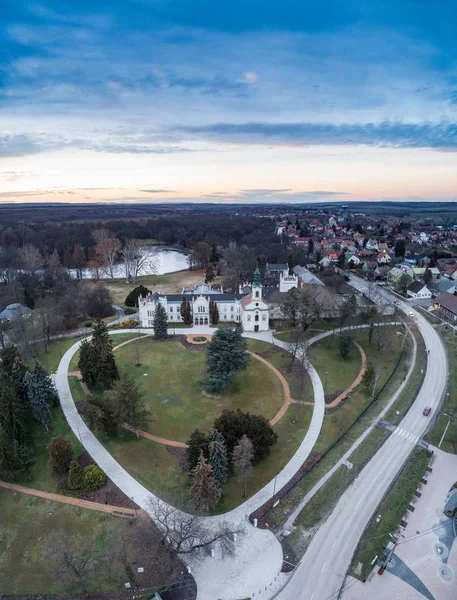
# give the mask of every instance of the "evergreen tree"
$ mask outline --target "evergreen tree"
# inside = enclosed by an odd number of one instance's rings
[[[83,467],[75,460],[71,460],[68,476],[68,488],[73,491],[82,490],[84,489],[85,472]]]
[[[91,343],[93,347],[93,356],[95,363],[93,370],[94,376],[94,383],[97,387],[108,388],[119,378],[118,370],[116,365],[111,342],[106,325],[103,321],[97,320],[95,324]]]
[[[189,468],[190,472],[195,468],[198,462],[201,453],[205,458],[209,458],[209,447],[210,438],[202,432],[197,428],[192,431],[189,439],[187,443],[187,456]]]
[[[122,422],[112,399],[111,390],[104,393],[103,397],[93,396],[86,397],[85,416],[90,429],[103,432],[109,435],[116,435],[118,431],[118,427]]]
[[[138,430],[146,427],[151,418],[151,412],[145,408],[144,399],[145,393],[129,374],[123,374],[112,390],[104,393],[111,401],[118,419],[122,423],[126,423],[135,429],[138,440],[139,436]]]
[[[214,265],[217,265],[219,261],[220,257],[218,252],[217,249],[216,244],[213,244],[211,250],[210,259],[210,263]]]
[[[351,335],[345,334],[340,334],[339,339],[340,354],[343,359],[347,359],[354,345],[354,339]]]
[[[209,307],[209,311],[211,324],[216,325],[218,324],[219,320],[219,312],[217,308],[217,304],[212,300],[210,300]]]
[[[145,297],[151,292],[149,289],[142,285],[139,285],[132,290],[127,296],[125,300],[125,305],[129,307],[138,307],[138,300],[140,296]]]
[[[50,443],[47,447],[50,457],[51,465],[56,471],[64,473],[68,472],[71,463],[74,458],[72,446],[70,442],[61,435],[52,438]]]
[[[183,296],[183,300],[180,309],[181,315],[185,324],[190,325],[192,324],[192,320],[191,307],[189,302],[185,296]]]
[[[212,435],[212,440],[209,444],[209,463],[211,466],[213,475],[221,491],[225,485],[227,480],[228,464],[228,456],[224,438],[217,430],[213,430]]]
[[[0,370],[8,375],[10,375],[12,371],[15,361],[22,358],[20,353],[16,346],[10,344],[1,350],[0,355]]]
[[[53,401],[55,394],[53,387],[49,387],[48,382],[48,376],[42,367],[36,362],[33,370],[28,373],[26,378],[27,388],[27,395],[32,411],[34,418],[40,423],[44,425],[47,432],[49,432],[48,426],[51,422],[52,418],[49,406],[49,400]],[[43,377],[43,372],[46,377]]]
[[[36,459],[33,449],[25,445],[21,445],[15,440],[10,440],[0,434],[0,472],[9,473],[14,479],[17,471],[24,472],[28,472],[33,464],[35,463]]]
[[[14,386],[16,392],[19,397],[24,404],[28,403],[27,402],[27,386],[26,377],[28,373],[28,370],[20,354],[15,360],[11,372],[11,380]]]
[[[206,388],[212,391],[219,391],[230,383],[231,379],[243,370],[247,369],[250,358],[246,351],[247,349],[247,342],[241,335],[241,331],[239,327],[232,328],[228,327],[226,328],[217,329],[208,345],[206,359],[206,363],[208,367],[208,373],[203,383]]]
[[[215,278],[215,274],[214,269],[212,264],[210,263],[207,268],[206,270],[205,279],[205,283],[211,283]]]
[[[80,348],[79,355],[78,367],[81,373],[83,379],[87,384],[91,386],[95,385],[95,378],[96,358],[94,355],[94,349],[92,344],[86,339],[81,342]]]
[[[247,494],[247,479],[250,471],[251,471],[254,458],[254,451],[252,441],[244,434],[234,448],[232,457],[233,461],[234,470],[237,475],[242,478],[245,498]]]
[[[218,502],[220,495],[220,491],[216,481],[212,474],[212,468],[201,453],[197,465],[193,470],[191,476],[191,486],[189,492],[193,505],[198,511],[207,512],[213,508]]]
[[[22,445],[26,439],[25,416],[25,408],[20,398],[16,392],[12,380],[4,373],[0,373],[0,426],[9,438],[16,441]]]
[[[153,326],[155,338],[159,340],[164,340],[168,338],[168,321],[166,312],[164,307],[159,301],[154,312]]]

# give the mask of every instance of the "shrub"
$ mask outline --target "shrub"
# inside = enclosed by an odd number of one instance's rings
[[[125,315],[132,315],[136,313],[138,311],[134,308],[128,308],[124,310]]]
[[[71,463],[74,458],[72,447],[70,442],[61,435],[58,435],[52,439],[50,443],[47,447],[50,457],[51,465],[56,471],[64,473],[68,472]]]
[[[144,296],[150,293],[149,289],[142,285],[139,285],[132,290],[127,296],[125,300],[125,305],[129,307],[135,307],[137,304],[139,295]]]
[[[90,327],[92,326],[92,322],[91,321],[87,321],[84,323],[85,327]]]
[[[106,476],[102,469],[97,465],[91,465],[84,468],[84,487],[85,491],[90,491],[95,490],[99,488],[104,485],[106,480]]]
[[[133,329],[138,327],[138,321],[132,318],[130,318],[122,322],[116,324],[111,328],[116,329]]]
[[[68,478],[68,488],[71,490],[83,490],[85,485],[85,470],[76,460],[72,460],[69,471]]]

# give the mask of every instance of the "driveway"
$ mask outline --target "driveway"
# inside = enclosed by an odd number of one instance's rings
[[[449,490],[457,480],[457,456],[445,453],[436,448],[432,465],[433,471],[427,477],[428,483],[421,488],[421,496],[414,504],[415,512],[408,512],[407,525],[404,533],[405,539],[396,549],[392,566],[381,576],[374,570],[365,584],[351,577],[347,582],[347,590],[341,597],[345,600],[383,600],[390,598],[397,600],[455,600],[457,596],[457,543],[451,520],[442,513]]]

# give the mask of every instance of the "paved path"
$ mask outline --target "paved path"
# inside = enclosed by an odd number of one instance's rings
[[[413,350],[410,365],[407,373],[403,381],[386,405],[363,433],[352,445],[336,463],[300,501],[283,524],[279,533],[280,536],[293,529],[293,525],[296,519],[308,503],[342,465],[368,436],[382,419],[401,394],[407,384],[414,369],[417,357],[417,344],[414,336],[407,330],[413,342]]]
[[[392,435],[364,468],[341,498],[332,513],[318,531],[311,542],[305,555],[284,590],[276,597],[280,600],[289,600],[302,597],[307,600],[324,600],[328,598],[336,598],[343,583],[353,555],[362,534],[373,515],[379,503],[414,448],[414,442],[398,435]],[[422,415],[423,406],[429,405],[435,413],[439,409],[446,386],[448,373],[446,353],[441,339],[427,320],[405,303],[400,303],[400,309],[408,313],[412,312],[428,350],[426,375],[418,395],[407,414],[400,423],[401,428],[415,436],[422,436],[431,421]],[[368,283],[351,275],[350,280],[360,290],[368,292]],[[381,292],[386,305],[389,297],[385,292]]]
[[[21,493],[42,498],[48,500],[76,506],[91,510],[113,514],[116,516],[136,517],[135,510],[126,508],[89,501],[68,496],[45,492],[37,489],[30,488],[0,480],[0,488],[2,488]]]

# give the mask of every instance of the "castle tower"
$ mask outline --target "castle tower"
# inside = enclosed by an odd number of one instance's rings
[[[258,266],[255,271],[254,276],[252,283],[252,297],[256,299],[262,298],[262,290],[263,286],[261,282],[260,273]]]

